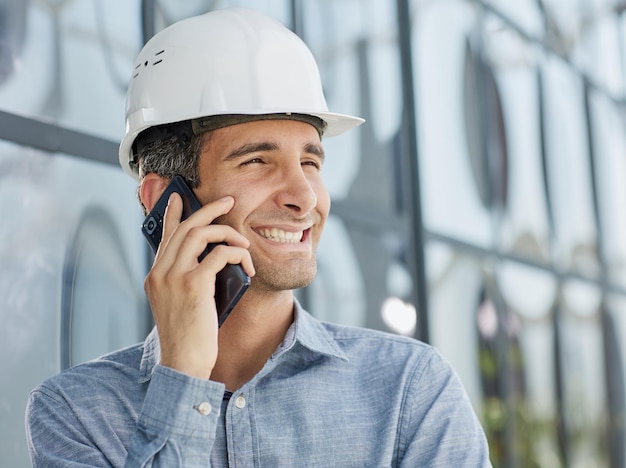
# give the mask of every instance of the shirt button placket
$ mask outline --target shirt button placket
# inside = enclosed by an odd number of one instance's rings
[[[232,466],[254,466],[254,449],[255,443],[252,439],[252,435],[250,415],[250,401],[242,393],[234,397],[233,406],[230,412],[230,416],[228,419],[231,424],[227,429],[234,442],[232,446],[233,452],[229,452],[229,459],[233,462]],[[230,450],[231,444],[228,445]]]
[[[243,395],[239,395],[236,399],[235,401],[235,405],[238,409],[242,409],[245,408],[246,404],[246,400],[244,396]]]

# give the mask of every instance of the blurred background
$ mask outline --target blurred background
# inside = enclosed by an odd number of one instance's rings
[[[280,20],[307,41],[319,63],[330,110],[366,117],[367,124],[343,136],[324,141],[328,157],[323,172],[334,203],[319,253],[319,276],[297,296],[317,318],[413,336],[436,346],[458,371],[488,435],[494,467],[626,467],[626,24],[624,0],[223,0],[0,0],[0,313],[0,458],[3,466],[29,467],[22,417],[28,393],[40,381],[68,367],[143,339],[152,325],[141,284],[152,260],[139,228],[143,217],[135,196],[136,184],[117,166],[117,146],[123,134],[125,89],[139,49],[155,32],[179,19],[232,5],[254,7]]]

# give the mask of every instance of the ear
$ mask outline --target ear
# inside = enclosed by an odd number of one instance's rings
[[[144,205],[148,212],[152,209],[161,195],[164,191],[168,184],[169,180],[154,173],[149,173],[142,179],[139,190],[139,194],[142,204]]]

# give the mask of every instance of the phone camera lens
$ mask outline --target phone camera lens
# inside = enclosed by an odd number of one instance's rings
[[[150,235],[154,232],[157,227],[157,222],[154,217],[150,217],[146,223],[146,230],[149,235]]]

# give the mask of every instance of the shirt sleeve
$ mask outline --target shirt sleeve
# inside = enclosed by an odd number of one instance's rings
[[[224,388],[223,384],[190,377],[165,367],[156,366],[142,404],[134,428],[118,421],[125,419],[117,406],[107,404],[107,400],[98,398],[96,389],[92,390],[92,398],[70,398],[66,391],[43,385],[31,393],[26,412],[27,439],[33,467],[65,466],[70,467],[144,467],[209,466],[209,456],[213,445]]]
[[[204,467],[209,466],[209,460],[214,441],[218,418],[224,391],[224,385],[218,383],[190,377],[165,367],[156,366],[137,424],[137,429],[132,438],[126,463],[127,467],[167,466]]]
[[[90,441],[83,429],[80,419],[70,411],[63,398],[45,385],[41,385],[30,394],[26,411],[26,435],[31,461],[33,468],[61,466],[82,467],[97,467],[114,466]]]
[[[446,361],[433,348],[433,353],[423,367],[418,367],[407,390],[401,425],[402,429],[400,466],[405,467],[423,466],[434,467],[446,467],[457,466],[482,468],[491,466],[487,441],[484,432],[461,382],[451,365]]]

